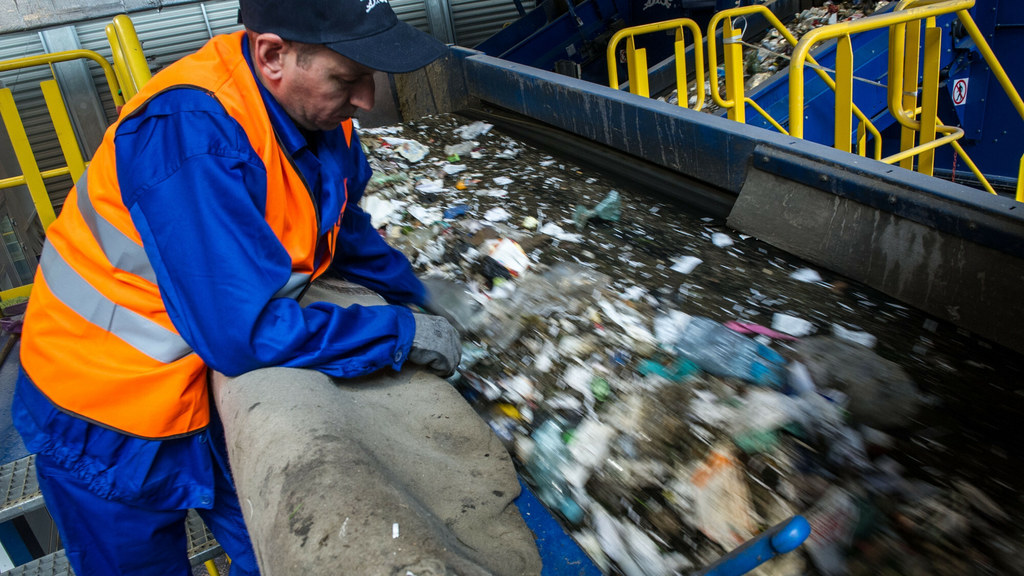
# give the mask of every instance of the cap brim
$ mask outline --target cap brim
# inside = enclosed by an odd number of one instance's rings
[[[396,25],[381,33],[364,38],[327,43],[326,46],[366,67],[389,73],[404,73],[413,71],[423,67],[445,54],[449,48],[431,36],[404,22],[398,20]]]

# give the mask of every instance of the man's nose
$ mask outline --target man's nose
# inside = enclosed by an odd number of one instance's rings
[[[374,107],[375,89],[375,84],[373,75],[367,75],[360,80],[354,87],[351,93],[350,99],[350,103],[358,108],[369,112]]]

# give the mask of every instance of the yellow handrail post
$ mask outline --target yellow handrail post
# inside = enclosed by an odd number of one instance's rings
[[[660,31],[674,30],[675,38],[674,48],[676,59],[676,76],[680,106],[688,108],[689,96],[684,29],[690,29],[694,39],[694,63],[698,97],[696,109],[702,108],[705,101],[703,39],[700,28],[690,18],[680,18],[657,23],[634,26],[617,31],[609,41],[606,50],[606,61],[610,88],[619,89],[616,51],[619,41],[626,39],[626,60],[630,93],[649,97],[649,85],[646,50],[635,46],[635,36]]]
[[[52,120],[64,158],[67,163],[72,182],[77,182],[85,169],[85,163],[63,100],[56,81],[52,79],[44,81],[40,84],[44,98]]]
[[[745,123],[745,108],[742,47],[741,43],[743,30],[735,30],[732,25],[732,18],[726,18],[723,27],[723,53],[725,68],[726,90],[726,99],[734,104],[728,111],[728,118],[738,122]]]
[[[646,50],[642,48],[636,49],[634,36],[628,36],[626,44],[626,54],[629,84],[631,93],[649,98],[648,71],[646,55]]]
[[[1024,156],[1022,156],[1019,170],[1017,186],[1016,193],[1016,201],[1020,202],[1024,202]]]
[[[716,13],[707,25],[708,51],[708,61],[712,99],[718,106],[728,109],[737,105],[736,101],[723,99],[718,86],[718,65],[716,37],[716,30],[719,23],[723,23],[723,46],[727,48],[729,40],[733,38],[731,19],[735,17],[758,14],[765,18],[791,45],[795,45],[797,40],[766,5],[755,4],[753,5],[734,8]],[[727,54],[722,57],[727,68],[730,64]],[[779,124],[765,114],[766,119],[774,125]],[[740,67],[740,78],[742,78],[742,61]],[[729,82],[728,75],[725,81]]]
[[[840,36],[837,46],[836,59],[835,120],[834,125],[834,148],[851,153],[853,86],[853,54],[852,43],[849,35]]]
[[[135,92],[132,87],[130,76],[125,63],[123,50],[117,36],[116,31],[111,23],[105,26],[105,32],[108,42],[112,50],[112,57],[114,73],[117,79],[117,85],[119,89],[119,95],[125,100],[129,99]]]
[[[789,70],[789,132],[792,137],[803,138],[804,111],[803,107],[804,95],[803,91],[804,83],[804,62],[809,51],[811,38],[809,34],[803,37],[794,48]]]
[[[688,73],[686,61],[686,46],[682,27],[675,29],[673,48],[676,65],[676,73],[677,101],[680,106],[688,107],[689,99],[689,88]],[[695,48],[695,59],[697,58],[696,53],[697,48]],[[700,104],[696,109],[700,110]],[[703,82],[699,78],[698,82]]]
[[[683,27],[678,27],[674,33],[674,54],[676,65],[677,102],[679,106],[689,107],[689,79],[686,60],[686,47]],[[701,63],[703,58],[702,49],[702,43],[698,39],[695,43],[695,51],[694,56],[696,73],[697,91],[700,95],[695,109],[700,110],[703,106],[704,97],[703,82],[703,67]]]
[[[131,19],[126,14],[119,14],[113,18],[112,22],[129,76],[132,87],[132,95],[138,92],[151,78],[151,72],[145,58],[142,47]]]
[[[688,26],[690,26],[694,44],[694,54],[695,72],[696,88],[698,92],[698,100],[695,109],[700,111],[704,107],[706,96],[704,41],[701,31],[697,24],[691,21]]]
[[[935,141],[938,123],[937,114],[941,45],[942,34],[941,30],[933,26],[926,28],[925,33],[924,65],[922,83],[922,97],[921,128],[919,140],[922,145]],[[933,147],[922,152],[918,161],[918,171],[929,176],[934,175],[934,163],[935,151]]]
[[[917,110],[918,102],[917,96],[919,72],[920,22],[916,21],[911,25],[903,25],[905,41],[903,45],[903,64],[902,109],[909,111]],[[917,135],[916,131],[904,125],[901,131],[901,150],[913,149],[917,142]],[[901,167],[913,171],[914,159],[910,157],[900,162]],[[911,118],[916,119],[915,115],[911,111]]]
[[[44,230],[55,220],[56,216],[48,195],[44,182],[15,103],[11,90],[6,88],[0,90],[0,111],[24,178]]]

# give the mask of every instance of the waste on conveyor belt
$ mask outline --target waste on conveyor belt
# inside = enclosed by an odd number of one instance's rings
[[[1020,359],[863,286],[820,269],[729,228],[719,219],[698,216],[507,136],[488,124],[445,115],[362,132],[375,174],[361,203],[388,241],[406,253],[464,336],[463,364],[452,380],[516,457],[523,476],[605,573],[633,575],[677,574],[705,566],[759,532],[797,513],[811,523],[812,535],[802,547],[763,566],[758,574],[1024,574],[1018,491],[1020,462],[999,426],[1017,426],[992,394],[1017,387],[1022,380]]]

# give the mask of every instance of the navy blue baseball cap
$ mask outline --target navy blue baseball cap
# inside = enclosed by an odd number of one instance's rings
[[[240,20],[247,29],[262,33],[274,33],[287,40],[324,45],[344,56],[371,69],[393,73],[410,72],[425,66],[445,53],[448,47],[429,35],[398,19],[387,0],[240,0]]]

